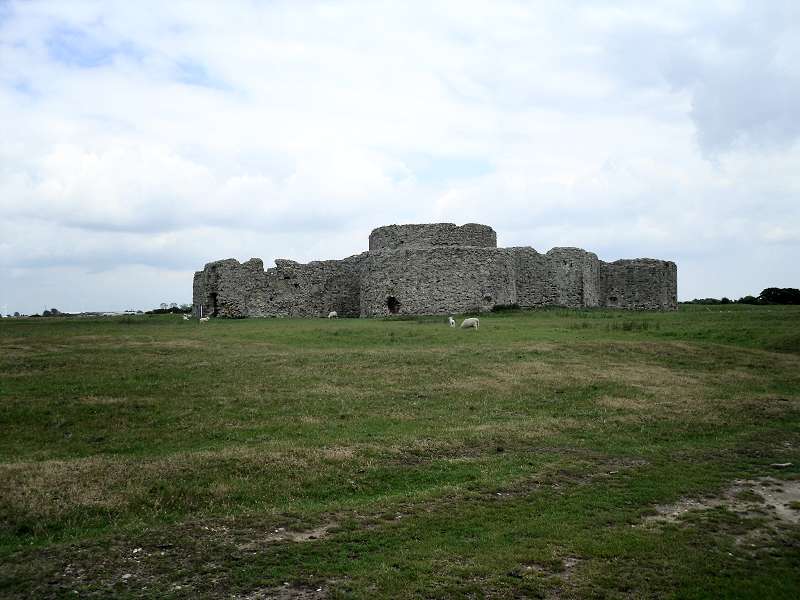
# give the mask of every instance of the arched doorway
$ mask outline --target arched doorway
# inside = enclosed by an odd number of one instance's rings
[[[398,314],[400,307],[400,302],[393,296],[388,296],[386,302],[387,307],[390,314]]]
[[[216,317],[218,316],[218,309],[217,298],[218,294],[215,292],[210,293],[211,307],[211,316]]]

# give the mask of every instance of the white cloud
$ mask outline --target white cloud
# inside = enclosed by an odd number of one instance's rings
[[[678,261],[680,297],[754,294],[767,285],[798,286],[798,228],[800,84],[797,73],[800,29],[796,3],[661,3],[439,2],[435,3],[287,2],[174,3],[70,2],[8,3],[0,25],[0,276],[13,284],[6,301],[12,310],[41,310],[39,304],[68,304],[64,289],[80,288],[90,307],[127,308],[134,297],[144,307],[166,300],[166,288],[177,302],[191,299],[191,271],[209,260],[231,256],[308,260],[339,257],[366,249],[370,228],[391,222],[478,221],[496,227],[501,244],[532,245],[543,251],[556,244],[581,245],[607,259],[651,255]]]

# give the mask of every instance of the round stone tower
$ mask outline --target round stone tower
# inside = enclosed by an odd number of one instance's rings
[[[424,247],[457,246],[489,248],[497,248],[497,239],[495,231],[490,227],[485,225],[470,223],[460,226],[449,223],[439,223],[437,224],[423,224],[391,225],[377,228],[372,231],[369,238],[369,252],[375,252],[405,248],[420,248]]]
[[[489,310],[497,304],[512,304],[515,300],[515,273],[513,257],[508,251],[497,248],[496,233],[490,226],[472,223],[459,226],[449,223],[433,224],[392,225],[374,229],[369,238],[369,253],[361,283],[361,316],[377,316],[393,314],[447,314]]]

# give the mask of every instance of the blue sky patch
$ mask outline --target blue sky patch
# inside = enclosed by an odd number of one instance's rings
[[[176,63],[176,70],[175,79],[180,82],[185,84],[210,88],[215,89],[230,89],[226,84],[212,75],[205,66],[195,61],[189,60],[183,60]]]
[[[488,160],[478,157],[456,156],[435,156],[424,154],[412,154],[404,157],[403,161],[412,172],[416,180],[422,183],[435,184],[449,181],[479,177],[493,172],[494,168]]]
[[[25,80],[17,80],[12,83],[11,86],[14,91],[19,94],[30,98],[34,98],[39,95],[34,89],[31,85],[29,81]]]
[[[73,67],[94,68],[110,64],[116,55],[124,55],[138,59],[142,55],[132,44],[128,43],[109,44],[86,31],[72,27],[62,26],[52,30],[46,41],[46,47],[51,58],[57,62]]]
[[[10,0],[0,0],[0,25],[4,25],[4,22],[11,19],[15,12],[13,8]]]

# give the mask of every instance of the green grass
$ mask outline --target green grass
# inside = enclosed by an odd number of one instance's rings
[[[554,597],[795,598],[800,590],[800,533],[798,526],[721,508],[693,512],[673,523],[645,524],[658,505],[723,493],[736,479],[773,476],[790,483],[800,479],[800,307],[684,306],[673,314],[586,310],[505,311],[481,317],[480,331],[449,329],[441,318],[370,320],[257,320],[186,322],[172,316],[95,319],[26,319],[0,322],[0,597],[230,597],[291,596],[366,597]],[[771,469],[774,462],[793,462],[789,469]]]

